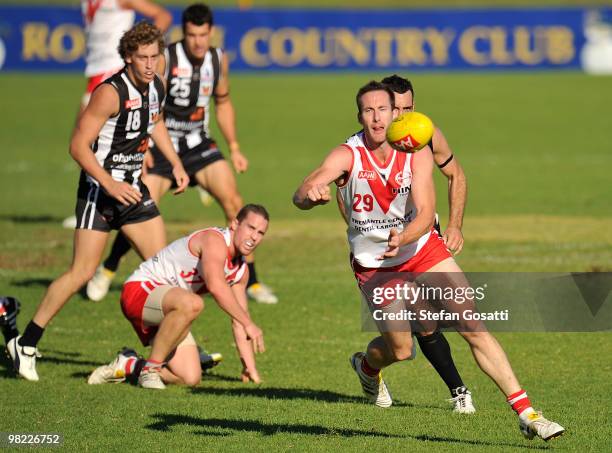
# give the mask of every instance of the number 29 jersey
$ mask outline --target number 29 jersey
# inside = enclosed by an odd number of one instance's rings
[[[341,195],[348,220],[348,240],[353,257],[362,267],[373,268],[392,267],[407,261],[415,255],[429,239],[429,231],[417,240],[401,247],[397,256],[381,260],[377,259],[386,251],[390,229],[395,228],[400,232],[417,215],[411,192],[413,154],[400,152],[393,149],[385,164],[380,163],[372,151],[368,150],[363,139],[363,132],[359,132],[348,139],[343,145],[352,152],[352,168],[338,189]]]

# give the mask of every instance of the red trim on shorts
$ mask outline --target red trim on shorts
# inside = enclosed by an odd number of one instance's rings
[[[397,284],[403,284],[402,276],[394,274],[409,273],[415,277],[419,274],[427,271],[437,264],[452,256],[446,248],[442,239],[435,230],[431,230],[428,240],[419,252],[407,261],[396,266],[379,268],[368,268],[360,265],[351,254],[351,266],[360,289],[368,301],[375,287],[393,287]],[[381,309],[393,301],[391,299],[385,301],[378,305]]]
[[[145,346],[149,345],[151,341],[159,329],[155,326],[145,326],[142,317],[143,309],[150,292],[146,292],[145,288],[153,289],[156,287],[152,282],[146,281],[131,281],[124,284],[121,296],[121,307],[124,315],[132,325],[142,344]]]
[[[446,247],[442,239],[436,230],[432,228],[430,235],[427,241],[417,254],[405,262],[391,267],[375,268],[370,268],[360,265],[351,254],[351,265],[354,271],[356,277],[360,282],[362,277],[366,277],[366,281],[370,279],[367,277],[372,275],[376,272],[395,272],[422,273],[427,271],[437,264],[452,256]]]

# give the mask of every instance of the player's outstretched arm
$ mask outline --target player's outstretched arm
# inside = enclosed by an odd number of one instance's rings
[[[348,216],[346,212],[344,201],[341,192],[337,188],[336,193],[336,200],[338,208],[339,211],[343,219],[348,226],[349,221]]]
[[[163,32],[166,32],[172,23],[172,16],[169,11],[154,2],[147,0],[120,0],[121,7],[128,9],[132,9],[144,16],[153,22],[153,24]]]
[[[296,191],[293,197],[293,202],[298,209],[307,210],[316,206],[328,203],[331,199],[329,184],[348,174],[352,166],[352,151],[345,146],[340,146],[333,149],[326,158],[322,164],[307,177]]]
[[[384,254],[378,257],[378,259],[390,258],[396,256],[401,246],[408,244],[417,240],[431,229],[433,225],[435,214],[435,194],[432,171],[433,169],[433,159],[431,151],[429,147],[425,147],[413,155],[411,192],[416,210],[416,216],[407,225],[400,234],[395,228],[391,229],[388,239],[388,246]]]
[[[248,312],[241,307],[225,278],[224,267],[227,254],[227,247],[222,236],[212,230],[200,234],[193,239],[189,245],[191,252],[200,256],[201,266],[205,283],[211,295],[219,306],[223,310],[234,320],[242,325],[248,337],[252,340],[255,352],[264,352],[265,348],[262,330],[253,323]]]
[[[445,244],[449,250],[455,254],[459,254],[463,246],[464,241],[462,233],[463,218],[467,195],[467,183],[465,174],[462,167],[453,153],[445,137],[440,129],[436,128],[433,138],[434,159],[441,172],[445,175],[448,181],[449,219],[447,227],[444,232],[443,237]]]
[[[242,378],[243,382],[252,381],[257,384],[261,383],[261,379],[257,370],[254,349],[254,342],[250,340],[243,325],[232,318],[232,330],[237,350],[241,361],[243,365]],[[248,280],[248,268],[241,281],[231,287],[233,293],[240,306],[248,313],[248,302],[246,294],[246,288]]]
[[[189,182],[189,178],[185,171],[181,161],[173,145],[163,119],[158,118],[151,135],[157,146],[164,156],[173,167],[173,174],[178,188],[172,193],[177,194],[182,193],[187,187]]]
[[[91,148],[106,121],[119,112],[119,96],[116,90],[109,84],[101,84],[93,93],[90,102],[78,119],[71,138],[69,152],[73,158],[85,172],[98,181],[107,193],[126,206],[139,202],[143,195],[131,185],[124,182],[115,181],[111,176],[98,162]]]
[[[215,107],[215,113],[218,126],[228,145],[231,160],[234,168],[237,173],[242,173],[248,170],[248,160],[242,153],[237,139],[235,113],[234,107],[230,96],[229,75],[229,65],[227,55],[223,54],[220,71],[219,80],[214,93]]]

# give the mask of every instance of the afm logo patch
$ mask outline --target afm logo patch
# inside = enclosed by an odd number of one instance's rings
[[[358,179],[375,180],[376,178],[376,174],[374,171],[370,170],[360,170],[358,174]]]

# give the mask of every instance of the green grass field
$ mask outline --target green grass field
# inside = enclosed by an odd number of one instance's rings
[[[288,450],[453,451],[467,448],[488,451],[539,449],[605,451],[611,449],[611,334],[558,333],[502,334],[498,335],[533,403],[569,429],[566,436],[550,444],[522,439],[513,414],[493,384],[478,370],[465,343],[455,334],[448,334],[460,372],[473,392],[478,412],[473,416],[455,416],[448,407],[446,389],[424,357],[387,369],[385,377],[398,404],[386,411],[362,403],[359,385],[348,363],[349,355],[365,346],[371,335],[360,332],[358,294],[349,269],[343,227],[333,205],[303,213],[289,203],[294,189],[330,149],[356,130],[354,92],[366,81],[386,74],[296,75],[234,75],[232,88],[243,150],[251,160],[251,169],[238,181],[245,200],[265,203],[272,213],[269,235],[257,253],[260,276],[277,290],[282,302],[276,306],[251,305],[252,314],[265,331],[268,351],[258,359],[265,383],[258,387],[237,382],[240,366],[232,346],[229,322],[211,299],[193,331],[198,341],[225,355],[225,361],[197,389],[171,388],[158,394],[127,385],[88,387],[85,378],[94,367],[111,360],[120,346],[138,344],[118,305],[120,283],[139,262],[131,254],[107,300],[93,305],[77,295],[50,325],[40,346],[44,357],[37,366],[42,380],[37,384],[14,379],[12,371],[0,364],[0,432],[59,432],[65,436],[64,447],[73,450],[119,450],[284,451]],[[539,73],[531,74],[416,74],[417,109],[429,114],[444,131],[468,175],[469,199],[465,222],[466,247],[457,260],[466,271],[612,271],[611,150],[609,135],[610,77],[591,77],[575,73]],[[24,304],[19,327],[24,328],[49,282],[70,264],[72,232],[61,228],[60,221],[72,212],[78,171],[66,152],[68,139],[84,81],[77,75],[2,74],[0,80],[2,99],[0,146],[4,163],[0,169],[0,294],[16,295]],[[194,190],[176,198],[168,196],[160,206],[172,239],[203,225],[221,224],[224,220],[218,207],[202,208]],[[439,213],[446,217],[445,183],[437,177]]]

